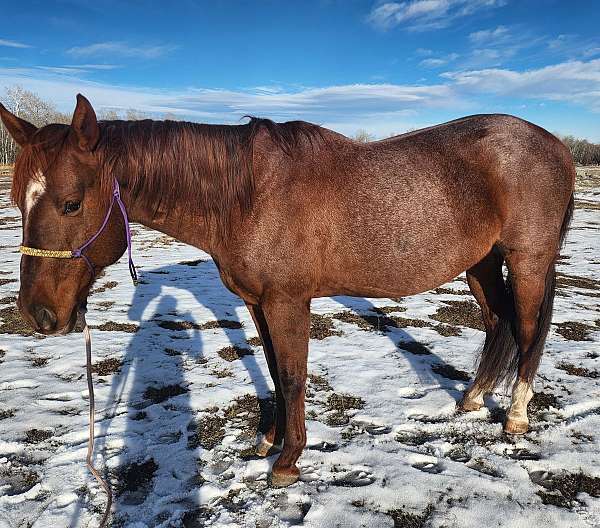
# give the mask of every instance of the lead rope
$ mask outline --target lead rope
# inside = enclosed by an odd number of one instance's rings
[[[105,491],[107,496],[107,503],[105,509],[99,528],[104,528],[109,517],[113,499],[112,491],[108,484],[101,476],[93,464],[94,436],[95,412],[95,404],[94,391],[92,377],[92,355],[91,334],[85,318],[85,308],[79,312],[84,327],[83,331],[85,340],[86,352],[86,368],[89,397],[89,433],[86,463],[90,471]]]

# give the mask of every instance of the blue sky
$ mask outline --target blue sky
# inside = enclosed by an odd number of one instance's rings
[[[552,131],[600,141],[600,2],[573,0],[422,0],[391,2],[342,0],[241,2],[224,0],[167,2],[2,0],[0,39],[0,89],[17,84],[54,102],[62,111],[71,111],[77,91],[89,97],[95,107],[123,111],[131,107],[161,118],[166,112],[197,121],[235,123],[246,113],[279,119],[306,119],[351,135],[362,128],[380,137],[474,113],[501,112],[522,116]]]

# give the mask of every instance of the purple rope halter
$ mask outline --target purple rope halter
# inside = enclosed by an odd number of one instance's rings
[[[129,271],[133,281],[134,285],[137,285],[138,279],[132,256],[132,243],[129,222],[127,212],[124,204],[121,198],[119,182],[114,177],[113,192],[111,202],[101,226],[98,231],[79,248],[72,251],[72,258],[83,258],[88,266],[93,277],[95,273],[94,265],[89,258],[84,252],[101,234],[108,223],[115,202],[117,203],[124,219],[126,238],[127,243]]]
[[[137,285],[137,275],[132,258],[132,243],[128,217],[125,206],[121,198],[120,189],[118,182],[115,177],[114,181],[112,198],[110,205],[100,228],[90,239],[77,249],[73,250],[48,250],[29,247],[21,245],[19,250],[22,254],[35,257],[66,258],[83,258],[85,261],[91,273],[91,280],[93,280],[95,275],[95,269],[93,264],[89,258],[84,252],[100,235],[107,226],[115,201],[118,205],[124,220],[128,253],[129,271],[135,285]]]

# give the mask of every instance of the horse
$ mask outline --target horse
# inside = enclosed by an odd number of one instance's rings
[[[311,299],[325,296],[404,297],[435,288],[465,271],[470,289],[481,308],[486,334],[474,381],[456,405],[461,412],[482,408],[485,396],[501,383],[513,383],[511,402],[503,428],[507,434],[524,434],[528,429],[527,407],[551,320],[555,285],[555,265],[572,216],[575,172],[570,152],[555,136],[533,124],[513,116],[497,114],[474,115],[379,141],[360,143],[328,129],[302,121],[278,122],[249,116],[249,122],[230,126],[168,121],[98,121],[91,103],[79,93],[71,124],[50,124],[39,129],[0,106],[0,118],[21,149],[15,164],[11,195],[22,214],[24,248],[21,262],[18,306],[23,316],[36,331],[46,335],[69,333],[97,275],[120,258],[128,245],[126,214],[111,206],[115,187],[131,219],[210,253],[225,285],[245,302],[260,335],[275,390],[276,414],[273,424],[255,450],[259,456],[281,451],[270,472],[273,487],[290,486],[300,478],[296,463],[306,444],[304,399],[309,341]],[[77,247],[95,237],[85,248],[85,259],[52,258]]]

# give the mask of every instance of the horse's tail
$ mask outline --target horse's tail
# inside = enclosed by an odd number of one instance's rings
[[[499,316],[499,320],[494,330],[487,338],[477,363],[477,383],[479,388],[486,392],[490,391],[503,382],[510,383],[516,376],[519,363],[519,354],[515,337],[517,324],[515,311],[514,297],[509,273],[505,282],[504,300],[503,304],[505,308],[504,313]],[[537,371],[551,322],[556,284],[556,258],[550,265],[546,275],[544,296],[539,310],[536,335],[529,350],[529,359],[527,366],[526,379],[531,383]],[[572,218],[574,206],[574,198],[572,193],[563,220],[559,237],[559,250],[563,246]]]

